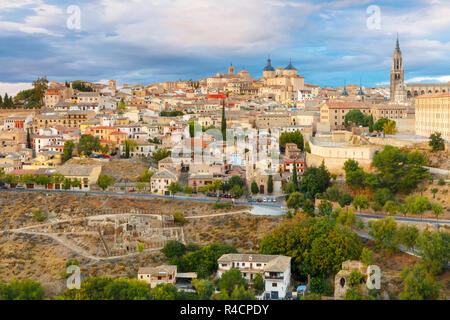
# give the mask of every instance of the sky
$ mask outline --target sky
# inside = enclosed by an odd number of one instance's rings
[[[288,66],[290,58],[306,82],[323,86],[341,86],[345,83],[361,83],[365,86],[389,85],[389,75],[396,38],[398,33],[404,61],[406,82],[450,82],[450,0],[386,0],[382,1],[352,0],[152,0],[0,0],[0,95],[6,91],[11,94],[30,86],[30,82],[41,76],[47,76],[48,80],[65,81],[82,80],[100,82],[115,78],[119,85],[140,83],[147,85],[155,82],[198,79],[226,71],[231,62],[238,71],[245,69],[256,78],[260,78],[269,54],[275,68]]]

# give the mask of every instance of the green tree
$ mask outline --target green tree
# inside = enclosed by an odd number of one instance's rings
[[[211,296],[214,292],[215,291],[215,287],[213,282],[205,279],[193,279],[192,281],[192,285],[195,289],[199,296],[201,300],[209,300]]]
[[[369,225],[370,229],[369,234],[375,238],[375,242],[377,247],[386,247],[392,249],[397,249],[397,244],[398,240],[397,233],[397,224],[393,217],[388,217],[388,218],[371,221],[370,220]]]
[[[260,273],[258,273],[254,276],[252,284],[255,291],[258,295],[262,294],[264,291],[265,287],[265,283],[263,278]]]
[[[169,185],[168,190],[172,195],[174,195],[179,192],[182,192],[183,190],[183,189],[179,183],[177,182],[173,182]]]
[[[322,200],[318,206],[319,214],[322,216],[329,216],[332,212],[333,208],[332,203],[326,200]]]
[[[412,225],[401,225],[398,229],[397,233],[398,239],[398,241],[410,250],[413,250],[415,246],[417,239],[419,235],[419,231],[416,226]]]
[[[430,138],[429,145],[432,149],[433,153],[434,152],[446,149],[445,148],[444,140],[442,137],[440,132],[435,132],[431,134],[429,138],[429,140]]]
[[[361,252],[361,260],[364,264],[368,266],[368,265],[372,265],[375,263],[374,254],[371,250],[367,248],[363,248]]]
[[[130,153],[135,151],[136,147],[137,147],[137,143],[135,140],[131,139],[128,139],[123,141],[123,145],[125,156],[126,159],[130,158]]]
[[[245,286],[243,285],[240,286],[235,288],[234,289],[230,297],[231,300],[236,300],[240,301],[245,300],[255,300],[255,298],[253,294],[250,290],[245,289]]]
[[[348,127],[352,125],[359,126],[359,125],[366,126],[367,124],[366,118],[364,114],[358,109],[355,109],[350,111],[345,115],[344,122],[344,126]]]
[[[251,191],[253,194],[257,194],[259,191],[259,189],[257,184],[254,180],[251,185]]]
[[[450,259],[450,234],[444,231],[435,231],[431,232],[425,229],[417,238],[416,245],[420,252],[418,253],[421,255],[423,263],[429,272],[433,275],[439,275],[447,264]]]
[[[175,211],[173,215],[174,219],[175,222],[181,225],[184,225],[186,221],[185,222],[185,218],[184,214],[178,211]]]
[[[268,183],[267,183],[268,185],[267,190],[268,194],[272,194],[273,192],[273,179],[272,175],[269,175],[268,178]]]
[[[294,184],[295,190],[295,191],[299,191],[299,187],[297,173],[296,161],[294,159],[293,165],[292,178],[291,182]]]
[[[395,134],[397,131],[396,126],[396,122],[392,120],[389,120],[387,123],[383,124],[382,129],[384,135],[389,134],[387,135]]]
[[[422,217],[424,212],[431,209],[431,204],[428,198],[424,197],[415,197],[411,196],[406,199],[406,206],[409,213],[416,215],[421,215],[421,219]]]
[[[187,194],[191,194],[194,193],[194,189],[187,184],[186,184],[183,192]]]
[[[293,182],[289,182],[282,185],[282,190],[284,194],[290,194],[296,191],[295,188],[295,184]]]
[[[115,181],[114,178],[108,175],[100,175],[97,182],[98,186],[103,190],[106,190],[109,186],[113,185]]]
[[[140,181],[143,182],[150,183],[151,181],[151,177],[152,177],[154,173],[151,171],[147,169],[145,169],[141,174],[139,178]]]
[[[186,252],[186,247],[183,243],[173,240],[169,240],[161,251],[169,260],[174,259],[172,258],[183,256]]]
[[[432,188],[431,191],[433,195],[433,199],[435,199],[435,197],[436,193],[440,190],[437,188]]]
[[[383,188],[376,190],[373,196],[373,200],[378,204],[381,206],[384,206],[388,200],[393,200],[393,196],[391,191],[387,188]]]
[[[231,189],[230,191],[233,196],[238,199],[244,194],[244,189],[238,185],[234,185]]]
[[[391,215],[395,215],[399,210],[398,211],[398,206],[399,206],[397,202],[392,200],[387,200],[389,201],[386,201],[383,207],[383,210],[389,214],[391,217]]]
[[[14,278],[8,283],[0,283],[0,300],[43,300],[45,295],[44,289],[40,283],[29,279],[25,279],[21,281]]]
[[[441,285],[430,276],[426,272],[425,267],[419,264],[410,269],[411,268],[407,267],[402,271],[401,276],[404,283],[404,291],[399,294],[399,298],[402,300],[434,300],[439,298],[440,290]]]
[[[227,127],[225,111],[225,100],[223,101],[222,110],[222,116],[221,125],[221,129],[223,140],[224,141],[225,141],[227,140],[227,136],[226,131]]]
[[[355,209],[360,211],[361,213],[361,209],[367,209],[369,206],[369,202],[366,196],[364,195],[357,195],[353,200],[353,205]]]
[[[331,284],[324,279],[317,277],[312,277],[310,280],[310,291],[315,294],[322,295],[331,296],[333,293],[333,288]]]
[[[304,206],[305,201],[305,198],[303,194],[298,192],[293,192],[289,197],[287,201],[287,207],[290,208],[291,208],[296,210]]]
[[[383,126],[390,121],[386,118],[379,118],[381,119],[377,120],[373,126],[373,129],[379,133],[383,131]]]
[[[159,149],[153,153],[152,158],[155,162],[159,162],[161,160],[171,156],[171,151],[164,148],[160,148],[162,149]]]
[[[304,138],[301,132],[297,130],[298,131],[290,132],[284,132],[280,135],[279,140],[280,149],[283,153],[284,152],[286,143],[295,143],[299,149],[303,151],[304,147]]]
[[[219,289],[225,291],[230,295],[231,295],[234,289],[242,285],[242,286],[246,286],[247,284],[245,280],[242,276],[242,274],[240,270],[236,269],[232,269],[223,273],[219,281],[218,286]]]
[[[442,205],[438,204],[432,204],[432,208],[433,214],[435,215],[437,222],[439,217],[443,212],[443,208]]]
[[[178,291],[176,287],[174,285],[170,284],[165,284],[161,283],[156,285],[156,287],[152,289],[153,299],[156,300],[175,300],[177,299]]]
[[[307,214],[312,217],[314,217],[315,208],[314,204],[311,199],[307,198],[304,202],[303,206],[302,207],[303,211]]]
[[[344,208],[352,203],[353,199],[354,198],[350,195],[345,193],[343,194],[342,194],[338,201],[339,205],[343,208]]]
[[[100,139],[91,135],[82,135],[77,146],[78,154],[80,155],[84,155],[89,156],[94,152],[98,152],[102,150],[102,147],[100,143]]]
[[[36,221],[41,222],[45,220],[46,218],[46,217],[42,212],[40,209],[37,209],[33,211],[33,216]]]
[[[73,152],[75,148],[75,145],[73,141],[72,140],[68,140],[64,143],[63,158],[63,162],[65,162],[71,159],[73,155]]]

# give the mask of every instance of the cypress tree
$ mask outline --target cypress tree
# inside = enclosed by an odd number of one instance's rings
[[[299,191],[298,180],[297,175],[296,164],[295,159],[293,163],[293,167],[292,182],[293,182],[295,187],[295,191]]]
[[[226,129],[227,127],[225,113],[225,100],[223,100],[222,117],[221,129],[223,137],[223,141],[226,141]]]
[[[269,175],[268,179],[268,183],[267,192],[270,194],[274,193],[273,192],[273,180],[272,175]]]

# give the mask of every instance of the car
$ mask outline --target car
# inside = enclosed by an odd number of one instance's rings
[[[257,202],[262,202],[262,199],[259,198],[258,197]]]
[[[4,185],[0,187],[0,189],[7,189],[9,188],[5,185]]]
[[[264,197],[263,200],[263,202],[267,202],[268,201],[266,197]]]
[[[132,189],[127,192],[136,192],[136,190],[134,189]]]
[[[24,186],[18,185],[20,186],[16,186],[16,189],[25,189]]]

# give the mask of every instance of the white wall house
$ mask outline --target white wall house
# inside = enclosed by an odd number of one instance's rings
[[[258,273],[262,275],[265,285],[264,298],[276,300],[285,298],[289,288],[291,275],[290,257],[277,255],[247,254],[224,254],[218,260],[218,279],[226,272],[232,269],[237,269],[241,271],[243,276],[247,281],[251,282]]]

